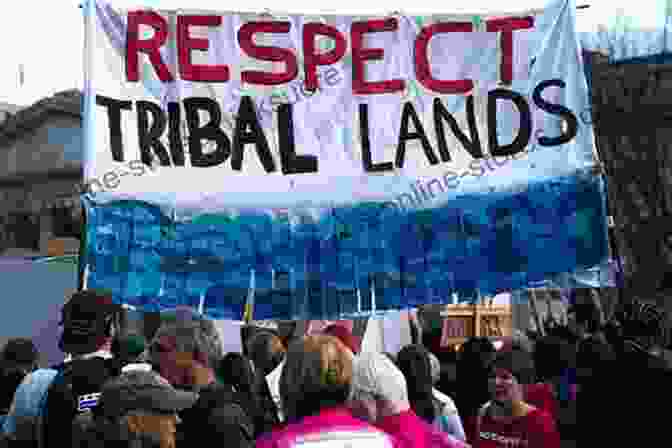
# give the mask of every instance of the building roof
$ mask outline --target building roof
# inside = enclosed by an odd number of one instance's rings
[[[7,143],[18,138],[25,133],[37,128],[42,125],[48,116],[55,114],[62,114],[81,119],[82,117],[81,108],[82,98],[80,90],[69,90],[60,92],[51,97],[44,98],[30,106],[18,110],[10,115],[4,122],[0,123],[0,144]]]
[[[14,114],[19,111],[23,107],[18,105],[2,102],[0,102],[0,112],[8,113],[10,114]]]

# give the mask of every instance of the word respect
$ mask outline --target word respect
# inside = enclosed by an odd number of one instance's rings
[[[208,97],[189,97],[162,105],[143,100],[133,101],[96,95],[96,104],[106,110],[111,154],[115,162],[125,162],[124,134],[131,129],[123,125],[129,115],[134,113],[141,162],[149,165],[156,157],[162,167],[185,166],[187,145],[190,166],[204,168],[219,166],[229,159],[233,171],[242,171],[243,161],[251,146],[267,174],[281,170],[283,175],[318,173],[319,161],[316,155],[298,154],[294,134],[294,104],[321,90],[325,91],[344,80],[334,65],[344,58],[347,49],[346,36],[334,27],[323,23],[306,23],[302,25],[303,73],[299,76],[298,57],[291,48],[257,45],[254,40],[256,34],[285,34],[290,32],[292,22],[275,20],[243,23],[235,33],[241,51],[252,58],[262,61],[283,62],[284,72],[241,70],[242,85],[288,86],[301,87],[293,91],[294,98],[271,97],[266,101],[258,101],[243,92],[238,101],[221,101]],[[571,109],[543,97],[545,90],[551,88],[565,89],[567,84],[559,78],[541,80],[527,95],[511,90],[513,71],[513,32],[534,27],[534,17],[507,17],[486,20],[485,31],[499,33],[501,56],[498,87],[487,92],[487,118],[476,117],[473,79],[447,80],[434,78],[427,53],[430,40],[439,34],[474,32],[472,22],[438,22],[422,27],[414,41],[415,80],[393,79],[370,81],[365,79],[365,62],[384,59],[384,49],[364,46],[364,36],[369,33],[394,32],[399,26],[397,18],[377,19],[353,22],[350,27],[352,90],[354,95],[366,95],[400,93],[401,113],[396,152],[392,160],[373,160],[371,146],[370,108],[377,108],[377,102],[355,100],[363,171],[370,173],[392,172],[405,164],[408,143],[415,142],[410,150],[422,150],[429,165],[452,162],[456,151],[464,150],[474,159],[482,159],[486,156],[509,156],[523,152],[530,143],[546,147],[563,145],[574,139],[578,131],[578,121]],[[191,82],[224,83],[230,80],[230,66],[223,64],[194,64],[191,51],[208,51],[210,44],[209,39],[192,37],[191,27],[216,27],[222,25],[222,17],[215,15],[178,15],[176,30],[178,61],[167,66],[160,51],[168,40],[169,27],[166,19],[154,11],[128,11],[125,76],[128,82],[139,82],[140,54],[146,55],[161,82],[172,82],[176,76]],[[500,102],[508,102],[518,111],[517,133],[509,144],[500,142],[498,119]],[[535,135],[533,140],[532,106],[562,121],[562,133],[558,136]],[[415,82],[434,95],[431,106],[431,117],[423,121],[416,110],[417,104],[404,98],[403,92]],[[466,122],[462,126],[446,105],[446,95],[464,95]],[[333,48],[317,51],[318,37],[332,39]],[[278,142],[279,163],[270,152],[269,140]],[[226,133],[221,127],[231,111],[235,121]],[[479,119],[485,120],[488,150],[484,150],[482,126],[478,123]],[[154,31],[150,37],[140,39],[140,30],[148,27]],[[448,146],[451,141],[457,141],[462,148]],[[296,122],[302,122],[307,117],[300,115]]]
[[[191,27],[216,27],[222,25],[222,17],[217,15],[178,15],[177,20],[177,73],[171,73],[159,50],[167,43],[169,35],[168,21],[155,11],[129,11],[127,19],[128,27],[126,45],[126,78],[128,82],[140,82],[139,57],[141,53],[146,54],[159,79],[165,83],[174,81],[177,74],[184,81],[215,83],[228,82],[230,78],[229,65],[209,65],[193,64],[191,56],[193,51],[207,51],[210,45],[208,39],[193,37],[190,32]],[[283,62],[285,67],[284,72],[272,73],[255,70],[244,70],[241,74],[242,81],[250,84],[271,86],[285,84],[297,78],[299,70],[297,58],[292,49],[273,46],[259,46],[253,40],[258,33],[287,34],[291,31],[291,21],[257,21],[244,23],[237,32],[237,40],[241,50],[248,56],[260,61]],[[364,80],[365,62],[384,60],[384,50],[380,48],[369,48],[364,45],[364,36],[371,33],[392,32],[398,30],[398,18],[386,18],[352,22],[350,33],[352,64],[352,89],[355,94],[377,94],[403,92],[406,87],[404,79],[370,81]],[[319,89],[318,66],[337,64],[345,55],[347,48],[346,37],[335,27],[322,23],[305,23],[302,28],[305,87],[308,92]],[[431,38],[440,34],[475,32],[472,22],[450,22],[434,23],[423,27],[415,38],[414,47],[414,62],[416,79],[428,90],[438,94],[460,94],[470,92],[474,86],[472,79],[444,80],[434,78],[427,52]],[[534,18],[529,16],[497,18],[484,21],[486,32],[500,33],[501,60],[500,65],[500,83],[511,85],[513,74],[513,32],[534,27]],[[326,51],[318,51],[317,38],[321,35],[334,41],[333,49]],[[141,25],[153,29],[153,36],[141,40]]]

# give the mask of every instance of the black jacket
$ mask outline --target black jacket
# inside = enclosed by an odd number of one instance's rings
[[[211,385],[199,391],[199,398],[193,407],[180,413],[181,422],[177,429],[177,448],[190,448],[204,440],[216,441],[222,443],[231,448],[252,448],[255,444],[254,405],[245,394],[236,393],[229,386]]]

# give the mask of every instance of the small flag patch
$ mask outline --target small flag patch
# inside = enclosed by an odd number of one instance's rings
[[[78,412],[83,412],[88,411],[97,406],[99,400],[101,395],[100,393],[93,393],[91,394],[79,396],[78,401]]]

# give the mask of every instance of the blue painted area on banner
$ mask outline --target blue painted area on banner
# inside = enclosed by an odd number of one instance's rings
[[[251,273],[254,269],[255,319],[311,319],[355,316],[410,307],[428,303],[449,303],[453,292],[464,297],[515,290],[580,268],[589,268],[602,264],[609,257],[602,180],[587,172],[568,177],[530,185],[526,191],[514,193],[489,193],[459,197],[436,209],[403,211],[385,204],[363,203],[312,214],[307,210],[236,210],[237,214],[212,216],[187,222],[174,222],[153,206],[140,202],[120,202],[98,205],[85,198],[88,214],[88,238],[89,288],[110,288],[116,300],[149,310],[167,309],[182,305],[197,307],[203,301],[204,312],[211,317],[241,319],[250,290]]]

